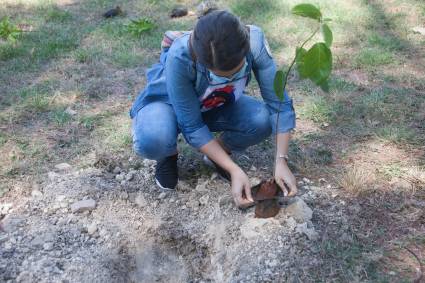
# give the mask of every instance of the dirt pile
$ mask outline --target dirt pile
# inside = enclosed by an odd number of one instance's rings
[[[235,208],[229,191],[230,185],[214,177],[200,177],[195,187],[181,180],[177,192],[160,192],[152,182],[153,163],[146,161],[140,170],[116,168],[113,172],[95,168],[76,170],[68,168],[57,173],[50,172],[45,183],[31,195],[20,199],[12,204],[1,204],[6,216],[2,222],[5,231],[0,233],[0,281],[21,282],[94,282],[190,282],[212,281],[217,282],[252,282],[263,281],[278,282],[300,277],[297,266],[304,257],[308,266],[315,267],[313,243],[317,238],[317,232],[312,221],[312,209],[303,201],[313,197],[308,192],[295,199],[274,218],[260,219],[254,217],[254,208],[244,211]]]

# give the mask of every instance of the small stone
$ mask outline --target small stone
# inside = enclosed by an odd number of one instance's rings
[[[53,243],[47,242],[49,243],[44,243],[43,245],[43,249],[47,251],[49,251],[53,249]]]
[[[201,184],[199,179],[198,182],[198,183],[196,187],[195,188],[196,191],[201,192],[206,192],[208,191],[207,187],[208,183],[208,180],[207,180],[203,182]]]
[[[7,241],[8,240],[8,236],[6,235],[2,235],[4,236],[0,236],[0,243],[3,243]]]
[[[122,198],[120,199],[127,200],[129,198],[129,194],[125,191],[123,192],[122,192],[120,196]]]
[[[202,205],[206,205],[207,204],[209,200],[209,196],[206,194],[199,199],[199,203]]]
[[[310,184],[312,182],[307,178],[305,177],[302,179],[304,183]]]
[[[118,181],[123,181],[125,177],[125,175],[123,174],[119,174],[115,176],[115,179]]]
[[[77,114],[77,111],[73,110],[71,107],[67,107],[65,111],[65,113],[69,114],[69,115],[73,116]]]
[[[134,175],[136,175],[132,172],[130,172],[126,175],[125,179],[126,181],[130,181],[134,179]]]
[[[292,217],[288,217],[290,218],[286,219],[286,225],[288,226],[289,230],[293,231],[296,228],[297,224],[294,218]]]
[[[276,267],[278,265],[278,261],[275,259],[268,261],[268,264],[266,264],[270,267]]]
[[[168,193],[162,192],[158,195],[157,199],[162,199],[166,198],[167,194]]]
[[[118,174],[121,173],[121,168],[117,166],[117,167],[114,168],[113,171],[114,174]]]
[[[135,201],[136,205],[137,205],[142,208],[146,206],[147,206],[147,202],[143,195],[140,194],[136,196]]]
[[[4,245],[4,249],[7,250],[11,250],[13,248],[13,244],[10,242],[6,242]]]
[[[289,216],[294,218],[298,223],[302,223],[311,220],[313,212],[312,211],[308,206],[301,198],[297,197],[295,197],[291,202],[285,209],[285,213]]]
[[[316,240],[318,237],[318,233],[312,228],[308,228],[307,223],[301,223],[303,224],[298,224],[296,228],[296,232],[301,234],[305,234],[309,240]]]
[[[54,172],[50,171],[49,173],[48,171],[48,178],[50,181],[54,181],[55,179],[59,177],[59,174],[58,174]]]
[[[57,169],[59,171],[68,171],[72,169],[72,166],[67,163],[61,163],[56,165],[55,164],[55,169]]]
[[[218,176],[217,172],[216,172],[212,173],[212,174],[210,178],[210,180],[215,180]]]
[[[94,222],[90,224],[87,228],[87,232],[89,235],[93,235],[97,230],[97,227],[96,222],[95,224]]]
[[[37,198],[42,197],[43,193],[36,189],[34,189],[33,191],[32,189],[31,195],[32,197]]]
[[[418,33],[425,36],[425,27],[422,27],[419,26],[412,28],[412,30],[414,33]]]
[[[72,214],[73,213],[77,213],[86,211],[90,211],[96,208],[96,201],[92,199],[88,199],[86,200],[82,200],[74,203],[70,206]]]
[[[4,214],[2,215],[8,214],[9,210],[12,210],[10,209],[14,206],[13,205],[12,203],[2,203],[4,204],[0,204],[0,214]]]

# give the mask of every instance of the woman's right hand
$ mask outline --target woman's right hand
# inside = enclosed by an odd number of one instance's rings
[[[254,202],[251,192],[251,187],[250,182],[248,177],[243,170],[239,167],[229,173],[231,174],[231,185],[232,195],[235,202],[237,206],[241,208],[245,208],[251,206]]]

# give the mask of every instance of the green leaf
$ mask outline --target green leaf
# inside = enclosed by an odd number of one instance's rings
[[[299,4],[292,8],[291,12],[293,13],[291,14],[298,15],[304,17],[306,17],[320,21],[322,16],[322,15],[319,9],[315,6],[311,4]]]
[[[331,72],[332,68],[332,54],[330,50],[326,45],[326,44],[321,42],[313,45],[302,57],[297,67],[301,78],[307,78],[313,81],[316,85],[320,85],[327,80]]]
[[[320,87],[324,92],[328,93],[329,91],[329,85],[327,80],[324,81],[324,83],[323,81],[321,85],[320,83]]]
[[[284,96],[284,91],[283,87],[284,83],[284,74],[283,70],[278,70],[275,75],[274,82],[274,90],[277,97],[282,101]]]
[[[140,36],[142,33],[147,32],[154,28],[155,28],[155,24],[149,19],[145,18],[141,18],[136,20],[131,20],[131,23],[127,24],[126,27],[128,32],[136,36]]]
[[[303,57],[307,52],[306,49],[298,47],[296,49],[296,62],[299,63],[300,63]]]
[[[322,24],[322,31],[325,43],[329,48],[331,47],[333,40],[333,36],[332,32],[327,24]]]

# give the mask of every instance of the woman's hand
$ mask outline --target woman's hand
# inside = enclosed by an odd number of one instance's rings
[[[285,196],[294,197],[297,193],[296,180],[294,175],[292,173],[287,164],[285,159],[279,158],[278,158],[276,162],[275,180],[277,184],[281,187]],[[288,189],[289,187],[289,191],[288,193]]]
[[[248,177],[243,170],[239,166],[230,172],[231,176],[231,185],[232,195],[237,206],[241,208],[245,208],[251,206],[254,202],[253,198],[252,198],[250,182]]]

